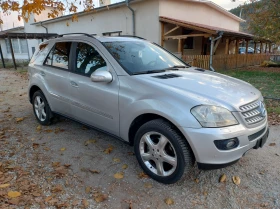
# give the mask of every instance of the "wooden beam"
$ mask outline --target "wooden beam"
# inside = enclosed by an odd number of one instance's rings
[[[10,36],[8,39],[10,47],[12,58],[15,70],[16,68],[17,70],[16,62],[15,61],[14,52],[11,40]]]
[[[227,56],[229,53],[229,39],[227,38],[226,40],[225,53]]]
[[[191,29],[196,30],[203,32],[209,33],[212,34],[217,34],[217,31],[216,30],[212,30],[204,28],[197,26],[196,26],[189,24],[176,21],[171,20],[164,18],[161,17],[160,20],[162,22],[164,22],[180,26]]]
[[[5,62],[3,56],[1,45],[0,43],[0,51],[1,59],[3,67],[3,68],[7,68],[5,66]]]
[[[214,55],[216,51],[218,46],[220,43],[222,39],[223,38],[221,38],[217,40],[214,46],[213,55]]]
[[[161,46],[164,47],[164,24],[165,23],[161,22]]]
[[[163,35],[165,36],[173,32],[174,31],[175,31],[180,28],[180,26],[176,26],[176,27],[170,30]]]
[[[189,35],[181,35],[171,36],[167,36],[163,39],[165,40],[174,39],[187,39],[189,37],[201,37],[201,36],[206,38],[211,36],[211,34],[193,34]]]
[[[246,54],[248,54],[249,41],[250,40],[245,40],[246,42]]]

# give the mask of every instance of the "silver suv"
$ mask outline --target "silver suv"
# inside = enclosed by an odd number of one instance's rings
[[[40,44],[29,65],[29,96],[38,122],[43,125],[50,125],[54,116],[59,115],[75,120],[109,134],[133,145],[137,159],[141,167],[149,176],[158,181],[167,184],[174,183],[180,179],[185,171],[189,171],[196,161],[199,169],[213,169],[222,168],[238,161],[249,149],[258,149],[265,144],[269,132],[265,107],[261,93],[251,85],[243,81],[213,72],[189,66],[172,54],[156,44],[137,37],[95,37],[87,34],[77,35],[66,34],[47,41]]]

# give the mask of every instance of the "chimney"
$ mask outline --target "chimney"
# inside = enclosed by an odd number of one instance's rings
[[[111,0],[99,0],[100,7],[110,5],[111,4]]]

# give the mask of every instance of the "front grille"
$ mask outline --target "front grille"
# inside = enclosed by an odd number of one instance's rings
[[[249,126],[250,125],[251,125],[259,122],[265,119],[266,116],[262,113],[264,107],[261,107],[261,103],[260,101],[257,101],[244,105],[240,107],[241,113],[243,117]]]

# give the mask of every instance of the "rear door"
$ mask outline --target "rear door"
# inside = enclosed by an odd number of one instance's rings
[[[73,103],[72,104],[72,111],[74,116],[77,120],[111,133],[118,136],[119,134],[119,111],[118,104],[119,82],[118,78],[112,66],[98,48],[90,43],[81,42],[77,42],[72,45],[73,55],[73,65],[74,71],[70,73],[71,94]],[[109,83],[96,82],[92,82],[90,78],[91,74],[97,70],[107,70],[113,75],[113,81]]]
[[[57,42],[49,53],[44,63],[44,70],[40,74],[45,77],[46,86],[47,86],[49,94],[49,102],[51,106],[53,112],[56,112],[70,117],[72,116],[71,112],[70,99],[69,101],[70,96],[70,92],[69,75],[71,69],[70,58],[71,42]]]

